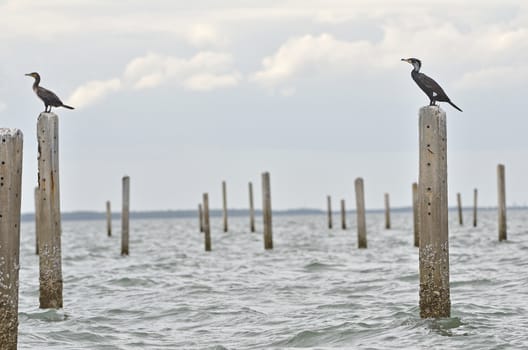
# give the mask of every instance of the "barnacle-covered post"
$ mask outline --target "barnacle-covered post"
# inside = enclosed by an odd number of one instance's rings
[[[419,154],[419,232],[420,236],[419,245],[420,292],[420,317],[425,318],[433,318],[450,317],[449,255],[448,234],[448,210],[447,157],[446,113],[437,106],[427,106],[420,109],[419,116],[420,149]]]
[[[39,221],[37,225],[38,231],[40,283],[40,308],[63,308],[63,290],[61,248],[61,225],[60,202],[59,169],[59,150],[58,117],[55,113],[40,113],[37,124],[38,150],[38,192],[38,205]]]
[[[21,198],[22,157],[23,141],[23,133],[17,129],[1,128],[0,133],[0,253],[0,350],[17,350],[18,319],[19,261]]]

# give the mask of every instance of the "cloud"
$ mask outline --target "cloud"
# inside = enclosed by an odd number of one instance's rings
[[[121,81],[117,78],[103,81],[98,80],[94,81],[90,81],[78,87],[72,94],[68,99],[68,103],[79,109],[94,103],[101,99],[112,92],[116,92],[120,90],[122,86]]]
[[[191,26],[187,33],[187,40],[193,45],[197,47],[216,46],[222,46],[226,45],[228,41],[226,37],[220,34],[218,30],[213,26],[209,24],[196,24]]]
[[[240,73],[233,68],[234,63],[232,55],[225,53],[203,51],[187,59],[154,53],[150,53],[133,59],[126,65],[122,77],[105,80],[90,81],[76,88],[68,100],[74,106],[80,108],[93,104],[112,93],[128,89],[138,90],[155,88],[167,84],[176,84],[187,90],[202,92],[237,86],[242,79]]]
[[[318,36],[307,35],[289,40],[278,49],[276,53],[263,59],[262,64],[263,68],[252,75],[251,80],[268,87],[273,87],[289,80],[293,77],[302,73],[311,72],[321,72],[341,70],[350,70],[355,68],[363,62],[373,48],[373,45],[367,41],[361,41],[351,42],[339,40],[328,34],[322,34]]]

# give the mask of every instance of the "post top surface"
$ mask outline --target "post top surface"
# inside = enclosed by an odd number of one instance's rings
[[[21,135],[19,136],[23,136],[23,134],[21,130],[16,128],[0,128],[0,135],[4,136],[8,136],[15,137]]]

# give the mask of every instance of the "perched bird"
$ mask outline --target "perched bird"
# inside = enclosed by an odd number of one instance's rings
[[[63,104],[63,103],[56,94],[51,91],[39,86],[40,80],[40,75],[34,71],[33,73],[25,74],[27,76],[32,76],[35,80],[32,88],[38,97],[44,102],[45,106],[45,112],[51,112],[51,107],[63,107],[69,109],[74,109],[73,107]]]
[[[448,103],[458,110],[462,112],[460,108],[453,103],[438,83],[431,78],[424,74],[420,72],[421,65],[421,61],[415,58],[409,58],[405,59],[403,58],[400,60],[410,63],[413,67],[413,71],[410,73],[413,79],[416,83],[425,93],[429,97],[430,101],[430,105],[435,105],[436,101]]]

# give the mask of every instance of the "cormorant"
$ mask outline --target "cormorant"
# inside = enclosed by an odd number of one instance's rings
[[[429,97],[430,101],[430,105],[435,105],[436,101],[448,103],[458,110],[462,112],[460,108],[453,103],[436,81],[421,72],[420,74],[421,62],[419,59],[413,58],[409,58],[405,59],[403,58],[400,60],[410,63],[414,67],[411,73],[412,78],[416,83],[425,93]]]
[[[38,97],[44,102],[45,106],[45,112],[51,112],[51,107],[63,107],[69,109],[74,109],[73,107],[63,104],[63,103],[56,94],[51,91],[39,86],[40,80],[40,75],[34,71],[33,73],[25,74],[27,76],[32,76],[35,80],[32,88]]]

